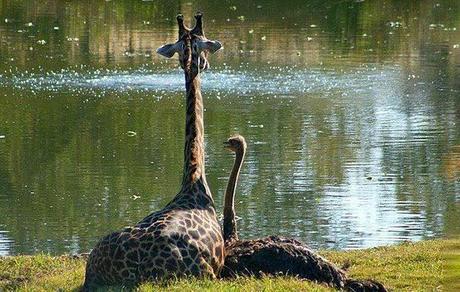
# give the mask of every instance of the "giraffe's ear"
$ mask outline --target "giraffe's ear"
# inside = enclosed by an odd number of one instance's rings
[[[199,44],[200,50],[205,50],[211,52],[209,53],[214,53],[223,47],[219,41],[213,41],[207,40],[205,41],[200,41]]]
[[[176,44],[167,44],[157,49],[157,53],[165,57],[170,58],[177,52],[179,47],[178,43],[174,43]]]

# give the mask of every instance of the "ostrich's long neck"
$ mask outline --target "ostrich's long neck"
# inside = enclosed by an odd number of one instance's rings
[[[205,176],[204,155],[204,135],[203,112],[203,103],[201,93],[201,83],[199,74],[193,77],[186,74],[186,117],[185,136],[184,159],[184,164],[182,186],[183,190],[187,189],[192,185],[199,181],[207,186]]]
[[[241,167],[244,159],[245,151],[243,150],[236,151],[236,155],[233,167],[228,182],[224,200],[224,220],[223,225],[224,233],[223,237],[225,242],[230,242],[234,240],[238,240],[237,228],[235,215],[234,200],[236,186],[238,179]]]

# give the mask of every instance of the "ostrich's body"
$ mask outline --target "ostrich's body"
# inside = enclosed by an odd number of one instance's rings
[[[192,31],[184,27],[182,16],[178,16],[179,30],[179,41],[173,45],[167,45],[157,50],[160,54],[170,57],[176,52],[180,54],[180,63],[185,72],[186,88],[186,122],[183,176],[181,190],[167,206],[159,211],[152,213],[134,226],[105,236],[95,247],[88,258],[84,288],[89,291],[95,286],[117,284],[132,285],[142,281],[174,276],[186,275],[216,277],[222,268],[224,257],[224,246],[220,227],[217,220],[213,199],[206,180],[204,165],[204,142],[203,107],[200,86],[200,70],[206,69],[207,63],[206,57],[208,50],[215,52],[221,44],[205,39],[202,30],[201,14],[196,14],[197,24]]]
[[[224,238],[226,250],[225,266],[222,272],[221,277],[233,277],[237,275],[257,276],[266,275],[288,275],[323,283],[336,288],[352,291],[386,291],[382,284],[372,281],[361,281],[348,279],[345,272],[317,254],[306,245],[296,240],[277,236],[270,236],[265,238],[252,240],[239,240],[235,218],[234,199],[236,186],[240,170],[244,159],[246,148],[246,143],[243,137],[238,135],[230,138],[225,143],[226,147],[236,154],[235,160],[226,190],[224,202]]]

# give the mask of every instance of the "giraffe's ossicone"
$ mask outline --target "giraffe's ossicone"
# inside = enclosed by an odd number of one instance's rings
[[[213,199],[205,177],[203,107],[200,83],[200,71],[208,69],[207,55],[221,49],[221,44],[216,41],[209,41],[204,35],[202,25],[202,14],[197,13],[195,27],[191,30],[184,26],[182,14],[177,17],[179,28],[179,39],[176,43],[163,46],[156,51],[163,56],[171,57],[178,52],[180,64],[185,73],[186,95],[186,121],[183,176],[181,190],[165,208],[151,214],[135,225],[108,235],[98,242],[90,254],[87,263],[84,290],[91,290],[95,287],[114,284],[134,285],[142,281],[181,276],[216,277],[222,268],[224,261],[224,246],[221,229],[217,219]]]

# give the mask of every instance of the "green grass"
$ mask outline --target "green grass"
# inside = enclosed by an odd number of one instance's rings
[[[348,264],[350,277],[363,279],[376,279],[392,290],[397,291],[431,291],[435,290],[452,291],[460,291],[460,240],[445,239],[402,244],[394,246],[352,251],[324,251],[319,253],[339,265]],[[48,255],[41,254],[34,256],[16,256],[0,258],[0,290],[38,291],[75,290],[80,288],[84,280],[85,260],[64,256],[53,257]],[[212,280],[184,279],[161,284],[146,283],[139,287],[138,291],[250,291],[332,291],[328,287],[288,277],[266,277],[261,279],[249,278],[240,278],[232,281]]]
[[[444,245],[443,243],[441,251],[444,259],[443,264],[443,270],[444,272],[443,277],[444,283],[444,287],[446,291],[460,291],[460,241],[449,240]]]

